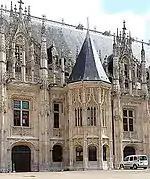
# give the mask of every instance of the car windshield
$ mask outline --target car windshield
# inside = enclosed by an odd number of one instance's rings
[[[140,160],[142,161],[143,160],[147,160],[147,157],[145,156],[140,156]]]
[[[124,157],[124,161],[128,161],[129,157],[126,157],[125,159]]]

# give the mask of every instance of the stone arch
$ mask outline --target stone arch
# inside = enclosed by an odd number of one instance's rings
[[[30,172],[31,170],[31,150],[29,146],[28,148],[28,146],[24,144],[24,145],[19,144],[14,146],[13,145],[11,152],[12,167],[12,171],[21,172]]]
[[[136,148],[132,145],[128,145],[124,147],[123,152],[123,156],[124,158],[129,155],[135,155],[136,153]]]
[[[52,156],[53,162],[62,162],[63,158],[63,149],[62,145],[57,143],[57,144],[54,145],[52,151]]]
[[[13,147],[16,146],[20,145],[24,145],[28,146],[31,150],[31,151],[34,150],[38,150],[37,146],[36,148],[35,146],[32,142],[21,140],[19,140],[14,142],[10,145],[10,149],[11,151]]]
[[[109,145],[108,144],[104,144],[102,148],[103,154],[103,161],[107,161],[110,156],[109,155]]]
[[[94,145],[88,145],[88,160],[91,161],[97,161],[97,147]]]

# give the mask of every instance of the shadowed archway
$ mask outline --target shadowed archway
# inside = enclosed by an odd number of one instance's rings
[[[12,167],[13,171],[18,172],[30,172],[31,170],[31,151],[29,147],[24,145],[20,145],[18,146],[14,146],[12,149]]]
[[[123,154],[124,158],[127,156],[131,155],[135,155],[136,154],[135,149],[135,148],[130,146],[126,146],[124,149]]]

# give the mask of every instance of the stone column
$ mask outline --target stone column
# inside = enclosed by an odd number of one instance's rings
[[[15,43],[13,41],[12,46],[12,78],[15,78],[15,66],[16,62],[15,51]]]
[[[83,169],[86,170],[88,169],[88,152],[87,149],[88,151],[87,146],[87,137],[85,136],[87,136],[85,132],[83,142]]]
[[[49,127],[48,123],[48,119],[47,112],[49,104],[49,94],[46,87],[47,87],[46,81],[43,85],[42,88],[40,92],[40,107],[39,124],[39,159],[40,171],[47,171],[48,165],[48,155],[49,151],[48,150],[49,147],[48,142],[49,144],[48,131]]]
[[[125,88],[125,79],[124,72],[125,68],[123,63],[121,63],[122,76],[122,85],[120,85],[124,88],[122,90],[121,88],[121,92],[123,90],[124,93],[126,89]]]
[[[98,125],[100,129],[99,132],[99,143],[98,158],[98,166],[101,170],[102,168],[102,146],[101,142],[102,138],[102,111],[101,106],[102,104],[100,103],[104,100],[102,99],[101,98],[102,89],[100,85],[99,87],[98,92],[98,102],[99,106],[98,104],[97,120],[97,125]]]
[[[33,83],[34,81],[34,69],[35,65],[34,56],[34,45],[32,43],[31,48],[31,79]]]
[[[70,170],[74,169],[73,168],[73,163],[74,159],[73,155],[74,157],[73,153],[75,153],[73,151],[74,147],[73,149],[74,145],[73,147],[73,141],[71,139],[70,144],[70,149],[69,153],[70,157],[69,156],[70,160],[70,165],[69,163],[70,167]]]
[[[61,73],[62,71],[61,78],[61,85],[63,86],[65,82],[65,69],[64,62],[64,58],[62,58],[61,61]]]
[[[26,68],[25,55],[25,48],[23,46],[22,57],[22,66],[21,71],[22,81],[25,82],[26,80]]]
[[[34,151],[34,148],[32,153],[33,157],[33,160],[32,171],[36,171],[35,172],[39,171],[39,162],[38,158],[39,150],[35,149]]]
[[[7,160],[8,168],[8,172],[12,172],[12,165],[11,154],[11,150],[9,149],[7,149]]]
[[[137,80],[137,63],[135,63],[135,75],[134,73],[135,77],[135,95],[138,95],[138,91]]]
[[[53,83],[56,84],[56,57],[53,57]]]
[[[108,169],[113,169],[113,143],[112,139],[109,141],[110,147],[109,146],[110,150],[109,153],[110,151],[110,162],[109,160],[110,164],[110,168]]]

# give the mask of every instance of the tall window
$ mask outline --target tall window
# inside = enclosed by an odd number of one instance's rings
[[[89,108],[88,106],[87,110],[87,114],[88,126],[96,126],[96,108],[94,107]]]
[[[59,128],[59,117],[60,113],[59,115],[60,109],[60,104],[58,103],[54,103],[54,107],[53,105],[54,111],[54,128]]]
[[[104,109],[102,109],[102,123],[103,127],[106,127],[106,113]]]
[[[91,161],[97,161],[97,148],[94,146],[89,146],[88,149],[88,160]]]
[[[17,72],[21,72],[21,65],[23,52],[21,51],[23,51],[23,47],[20,45],[16,45],[15,48],[15,52],[16,62],[15,71]]]
[[[75,126],[82,126],[82,108],[75,108]]]
[[[129,76],[128,71],[128,65],[126,64],[124,64],[124,70],[125,84],[125,88],[128,88],[129,87],[129,83],[128,76]]]
[[[22,55],[23,47],[18,45],[16,45],[15,48],[15,56],[18,61],[22,60]]]
[[[14,110],[13,108],[14,114],[14,126],[27,126],[28,128],[29,124],[29,101],[14,100],[13,102],[13,106]]]
[[[82,146],[78,146],[77,148],[76,146],[76,161],[83,161],[83,150]]]
[[[104,144],[103,147],[103,161],[107,161],[107,148]]]
[[[133,127],[134,117],[134,112],[135,111],[131,110],[124,109],[123,112],[123,127],[124,131],[133,131]]]

